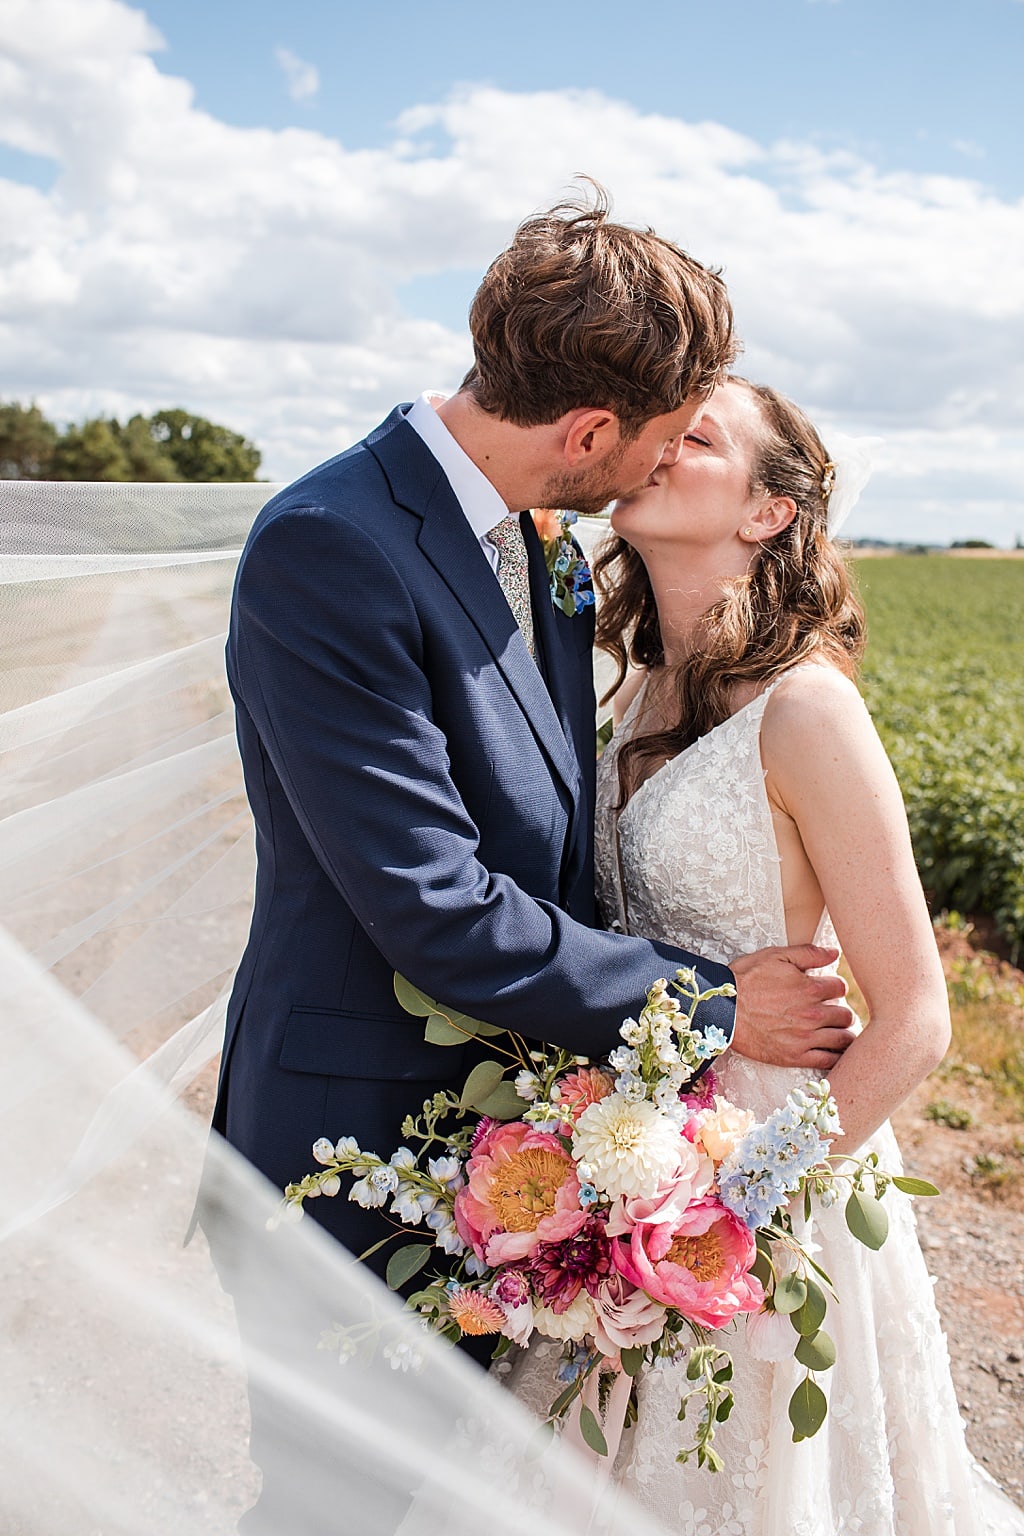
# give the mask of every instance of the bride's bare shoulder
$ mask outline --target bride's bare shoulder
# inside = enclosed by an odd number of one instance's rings
[[[823,713],[829,715],[853,709],[864,710],[864,703],[856,683],[834,665],[824,661],[805,663],[784,674],[773,690],[765,711],[766,720],[771,716],[794,723]]]
[[[884,754],[869,714],[855,682],[835,667],[824,663],[799,666],[776,685],[765,707],[761,733],[762,758],[771,780],[786,782],[795,776],[802,781],[819,770],[831,775],[833,764],[874,761],[876,771],[883,771]]]

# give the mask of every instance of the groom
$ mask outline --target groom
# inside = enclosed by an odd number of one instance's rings
[[[393,996],[395,969],[450,1007],[596,1058],[615,1046],[623,1017],[638,1010],[653,979],[694,963],[705,987],[731,979],[727,969],[654,942],[596,930],[591,869],[595,714],[591,672],[592,608],[571,617],[553,607],[541,545],[524,507],[557,505],[593,514],[677,457],[682,434],[734,353],[731,312],[722,280],[665,240],[612,223],[600,206],[558,208],[527,221],[487,273],[470,311],[475,363],[455,397],[396,409],[365,441],[308,474],[268,503],[254,524],[239,566],[227,655],[246,784],[256,823],[258,870],[253,925],[230,1003],[215,1126],[279,1187],[306,1169],[313,1140],[348,1135],[385,1156],[399,1143],[401,1119],[430,1093],[464,1077],[463,1048],[430,1045]],[[827,1069],[848,1040],[841,981],[803,974],[833,954],[807,948],[748,957],[733,966],[739,998],[703,1004],[697,1023],[719,1027],[752,1058]],[[312,1211],[357,1253],[384,1234],[380,1216],[343,1200],[318,1201]]]
[[[256,826],[258,869],[253,927],[230,1003],[214,1126],[279,1187],[308,1168],[313,1140],[349,1135],[386,1157],[399,1143],[402,1118],[436,1090],[462,1083],[471,1048],[432,1046],[393,996],[394,970],[454,1009],[597,1058],[616,1045],[622,1018],[638,1010],[653,979],[693,963],[705,988],[731,979],[729,970],[659,943],[596,929],[592,874],[595,714],[591,667],[592,608],[571,617],[553,607],[542,548],[525,507],[563,507],[593,514],[677,458],[681,437],[734,353],[731,312],[722,281],[668,241],[612,223],[601,201],[592,207],[565,205],[527,221],[487,273],[470,311],[475,361],[457,395],[398,408],[360,444],[309,473],[266,505],[254,525],[239,565],[227,655],[246,782]],[[841,981],[804,974],[835,954],[806,946],[735,961],[737,1005],[719,998],[700,1007],[697,1024],[720,1028],[736,1048],[757,1059],[827,1069],[850,1038]],[[316,1201],[311,1212],[356,1253],[387,1233],[381,1215],[340,1199]]]

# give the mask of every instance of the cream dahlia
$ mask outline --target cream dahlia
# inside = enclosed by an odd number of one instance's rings
[[[593,1302],[586,1291],[581,1291],[565,1311],[558,1313],[546,1305],[534,1309],[534,1324],[537,1331],[547,1337],[561,1341],[580,1340],[592,1333],[596,1322],[596,1314]]]
[[[613,1199],[625,1195],[650,1198],[673,1177],[679,1166],[683,1140],[678,1127],[653,1104],[645,1100],[633,1101],[616,1092],[588,1106],[577,1122],[573,1137],[573,1156],[589,1168],[593,1185]]]

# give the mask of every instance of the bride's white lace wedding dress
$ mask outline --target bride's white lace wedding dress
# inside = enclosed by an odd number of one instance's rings
[[[623,1436],[614,1467],[614,1480],[676,1536],[979,1536],[1009,1536],[1024,1529],[1024,1518],[976,1465],[967,1452],[946,1349],[908,1198],[892,1190],[886,1198],[891,1224],[885,1247],[873,1253],[851,1238],[840,1205],[814,1216],[817,1259],[835,1283],[839,1302],[831,1302],[825,1326],[838,1345],[838,1364],[817,1377],[829,1400],[828,1418],[816,1437],[794,1445],[786,1407],[803,1370],[792,1360],[770,1365],[749,1354],[742,1324],[723,1341],[735,1359],[735,1408],[715,1437],[726,1466],[718,1475],[674,1462],[688,1435],[677,1419],[684,1367],[647,1373],[639,1382],[639,1421]],[[617,817],[615,757],[637,707],[635,701],[600,764],[597,812],[598,890],[606,918],[620,927],[720,959],[787,942],[780,868],[760,754],[760,725],[773,686],[647,779]],[[808,1072],[770,1067],[727,1052],[716,1068],[725,1095],[760,1115],[781,1105],[789,1088],[807,1078]],[[548,1409],[560,1346],[537,1340],[505,1376],[510,1389],[540,1413]],[[899,1151],[888,1124],[870,1140],[884,1168],[899,1172]],[[834,936],[825,914],[818,934],[828,943]]]

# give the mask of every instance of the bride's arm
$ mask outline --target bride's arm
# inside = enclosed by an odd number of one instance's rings
[[[761,742],[769,796],[794,820],[851,969],[869,1009],[866,1028],[828,1074],[845,1132],[840,1145],[853,1151],[873,1132],[941,1060],[951,1038],[947,994],[931,924],[913,857],[905,811],[895,776],[855,685],[831,668],[803,668],[780,686],[765,708]]]

